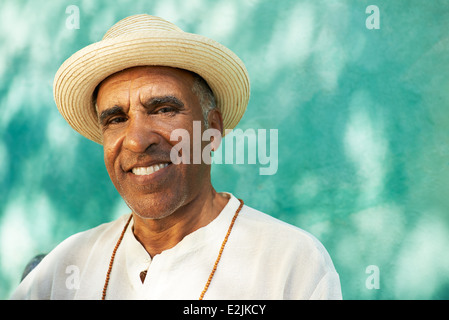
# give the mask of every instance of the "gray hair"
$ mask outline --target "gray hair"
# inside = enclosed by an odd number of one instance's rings
[[[202,77],[195,73],[193,73],[194,78],[194,82],[192,88],[192,92],[198,97],[200,105],[203,114],[205,129],[209,128],[208,117],[209,112],[217,107],[215,98],[213,93],[211,89],[207,83]]]

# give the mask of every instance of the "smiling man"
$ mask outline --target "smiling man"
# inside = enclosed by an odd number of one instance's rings
[[[132,67],[109,77],[100,84],[96,101],[103,138],[104,156],[106,167],[113,183],[134,214],[134,234],[152,257],[172,247],[187,235],[215,219],[227,202],[226,198],[218,194],[212,187],[209,166],[205,164],[192,164],[188,160],[175,165],[170,161],[170,153],[177,141],[170,141],[171,132],[179,127],[185,129],[193,137],[193,121],[207,122],[210,127],[222,131],[222,123],[219,111],[213,107],[204,119],[199,97],[194,92],[196,77],[190,72],[173,67]]]
[[[103,146],[105,164],[112,182],[132,212],[116,220],[70,237],[55,248],[22,282],[14,294],[14,299],[341,299],[339,277],[326,250],[319,241],[305,231],[282,222],[247,206],[231,193],[217,192],[211,184],[210,163],[186,161],[173,163],[170,156],[173,150],[185,157],[186,150],[176,149],[177,141],[170,140],[173,130],[182,129],[192,137],[195,123],[202,122],[201,133],[211,129],[221,134],[237,125],[249,101],[249,83],[247,71],[239,58],[228,49],[214,41],[198,35],[186,33],[165,20],[147,15],[136,15],[120,21],[109,30],[101,41],[82,49],[64,62],[55,77],[54,91],[56,103],[62,115],[75,130]],[[212,135],[210,141],[201,141],[201,151],[208,144],[216,151],[221,140]],[[199,147],[191,143],[188,158]]]

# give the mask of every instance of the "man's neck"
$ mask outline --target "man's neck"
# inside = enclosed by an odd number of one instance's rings
[[[229,199],[218,193],[212,188],[210,192],[201,194],[193,200],[165,218],[159,219],[148,219],[142,218],[135,214],[133,214],[134,223],[133,232],[136,238],[144,247],[151,257],[173,247],[183,239],[184,237],[198,229],[207,225],[217,217],[227,203]]]

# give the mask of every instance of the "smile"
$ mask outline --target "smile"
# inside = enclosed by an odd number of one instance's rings
[[[170,164],[167,163],[160,163],[162,164],[157,164],[147,167],[136,167],[132,169],[132,173],[135,175],[141,176],[144,175],[150,175],[157,171],[166,167]]]

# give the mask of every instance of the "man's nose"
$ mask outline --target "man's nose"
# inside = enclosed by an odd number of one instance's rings
[[[146,115],[138,114],[128,120],[128,125],[123,142],[123,147],[135,153],[143,153],[152,146],[158,144],[160,141],[160,135],[156,133],[153,129],[150,121]]]

